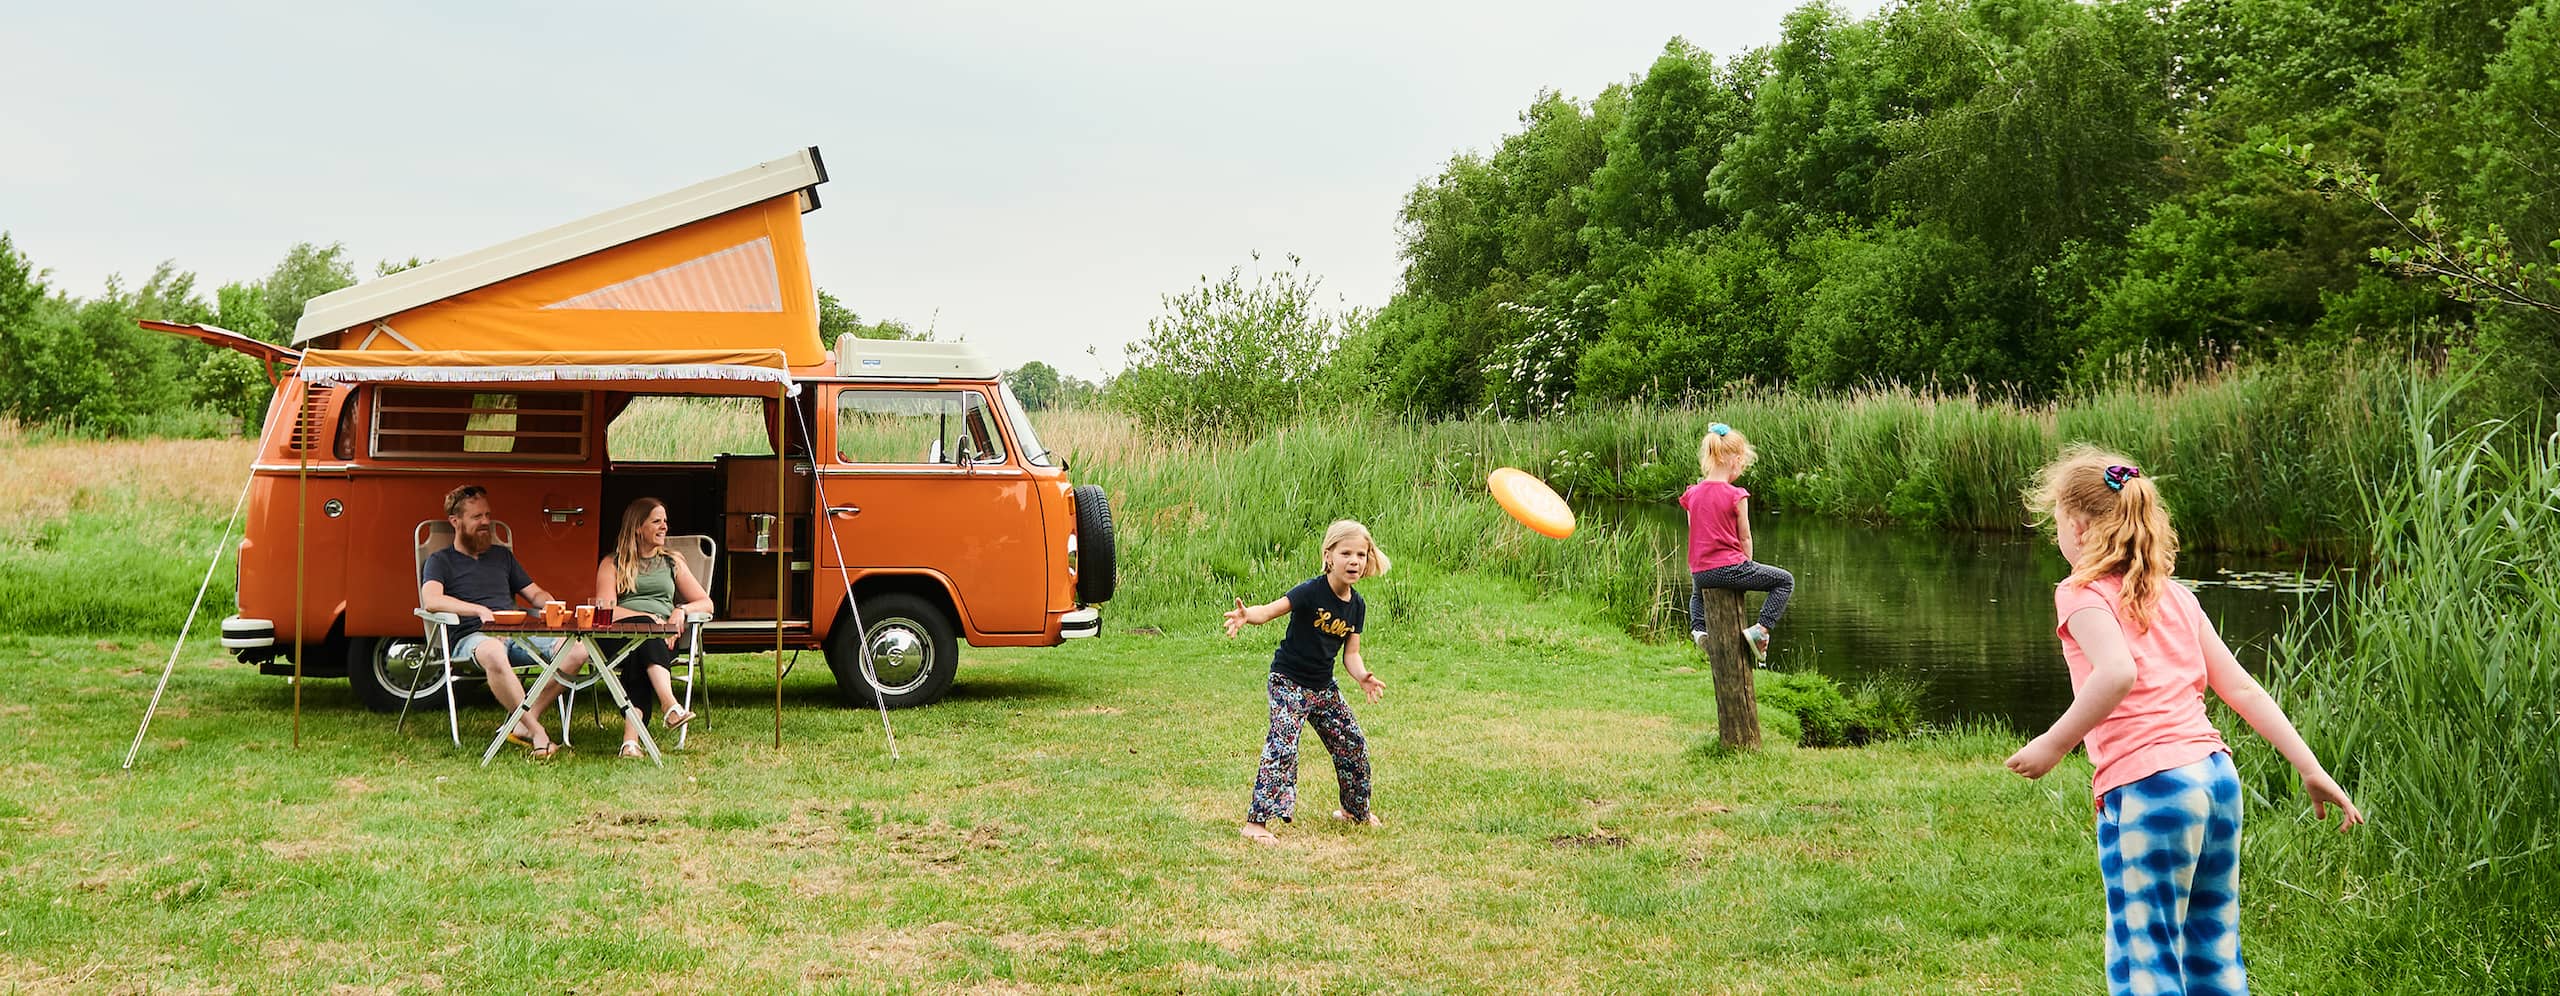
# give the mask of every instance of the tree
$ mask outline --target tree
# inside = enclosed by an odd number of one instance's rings
[[[819,330],[822,342],[828,351],[833,352],[838,340],[847,334],[862,339],[905,341],[929,341],[932,337],[930,333],[919,334],[906,324],[896,320],[887,320],[877,323],[864,323],[858,314],[846,307],[830,293],[822,289],[818,291],[819,307]]]
[[[1304,404],[1303,394],[1338,338],[1338,318],[1315,307],[1315,297],[1321,279],[1299,273],[1300,259],[1291,255],[1286,268],[1246,280],[1239,266],[1214,283],[1204,274],[1197,288],[1162,298],[1167,313],[1149,321],[1147,336],[1127,347],[1128,365],[1112,384],[1112,402],[1153,430],[1191,436],[1252,432],[1299,414]]]
[[[1027,410],[1042,411],[1057,407],[1062,398],[1062,386],[1059,372],[1053,367],[1041,361],[1031,361],[1004,373],[1004,380]]]
[[[266,278],[261,287],[270,318],[282,337],[290,337],[303,314],[308,301],[323,294],[356,284],[352,260],[348,258],[343,243],[333,243],[322,249],[307,241],[294,245]]]

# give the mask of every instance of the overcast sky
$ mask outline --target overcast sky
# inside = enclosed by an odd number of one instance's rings
[[[344,242],[367,280],[377,260],[453,256],[817,145],[830,172],[821,210],[804,217],[816,281],[868,320],[892,318],[985,346],[1007,367],[1036,358],[1088,379],[1114,368],[1168,294],[1251,259],[1297,253],[1334,304],[1381,305],[1400,279],[1394,218],[1405,194],[1461,150],[1489,151],[1542,87],[1582,100],[1643,71],[1675,34],[1725,57],[1773,41],[1789,2],[1352,4],[1315,0],[1293,4],[658,3],[507,5],[472,2],[276,5],[49,3],[12,10],[0,50],[0,226],[61,291],[93,297],[111,272],[138,283],[162,259],[196,273],[203,288],[262,277],[295,241]]]

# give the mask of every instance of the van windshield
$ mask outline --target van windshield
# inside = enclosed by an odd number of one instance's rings
[[[1047,467],[1055,465],[1055,459],[1038,438],[1023,406],[1010,387],[1000,383],[998,389],[1007,418],[1013,430],[1013,434],[1027,461],[1033,465]]]

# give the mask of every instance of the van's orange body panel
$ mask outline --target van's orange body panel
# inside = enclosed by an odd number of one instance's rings
[[[420,523],[442,518],[442,495],[465,483],[489,488],[493,516],[509,528],[515,554],[535,582],[563,601],[589,600],[599,553],[620,512],[603,507],[606,420],[591,421],[585,459],[575,462],[470,462],[375,458],[370,451],[374,388],[327,391],[288,377],[277,396],[267,439],[262,441],[240,551],[239,614],[276,621],[276,645],[318,644],[330,637],[409,637],[419,632],[413,541]],[[812,599],[791,616],[809,623],[784,638],[786,647],[822,646],[842,609],[845,583],[890,576],[926,579],[947,593],[964,639],[977,646],[1046,646],[1061,642],[1059,616],[1078,608],[1062,542],[1075,528],[1065,470],[1028,464],[1008,425],[996,425],[1009,459],[1001,464],[943,470],[857,468],[834,458],[831,434],[821,427],[820,474],[793,474],[789,485],[810,491],[792,504],[817,510],[811,521],[833,523],[834,543],[820,533],[807,570],[791,572]],[[307,391],[321,400],[306,423],[316,431],[307,465],[293,431]],[[859,390],[851,385],[809,385],[811,408],[824,413],[835,390]],[[770,632],[729,633],[720,639],[743,648],[772,645]],[[948,381],[934,389],[974,389],[995,397],[995,383]],[[860,507],[858,515],[827,517],[829,505]]]
[[[1099,632],[1099,614],[1078,602],[1071,552],[1079,519],[1064,466],[1039,466],[1026,456],[1022,415],[982,356],[936,353],[948,344],[901,343],[908,366],[884,367],[882,355],[830,355],[818,336],[818,302],[801,225],[825,173],[814,149],[566,225],[321,296],[309,304],[289,349],[207,326],[145,325],[298,368],[280,381],[258,451],[239,559],[239,615],[224,621],[224,645],[261,661],[301,645],[322,674],[345,662],[325,657],[421,636],[413,540],[421,523],[443,519],[442,496],[457,485],[479,484],[534,584],[570,603],[593,600],[597,564],[626,504],[639,495],[665,499],[677,533],[710,533],[720,545],[713,593],[722,627],[705,635],[716,649],[787,647],[825,646],[845,605],[847,582],[859,597],[915,596],[948,607],[952,625],[970,645],[1050,645]],[[636,395],[766,397],[770,456],[615,464],[606,452],[610,421]],[[979,392],[962,458],[942,460],[940,444],[917,464],[845,461],[836,450],[837,399],[862,391]],[[784,549],[747,556],[733,533],[765,514],[785,522]],[[781,431],[773,413],[787,405],[809,420],[809,431]],[[778,475],[785,493],[740,476],[753,469]],[[849,416],[898,418],[910,413],[886,408]],[[728,628],[762,620],[776,629]]]

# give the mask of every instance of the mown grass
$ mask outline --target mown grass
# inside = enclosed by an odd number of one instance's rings
[[[805,659],[785,683],[785,748],[772,749],[770,658],[717,658],[710,725],[662,769],[608,756],[609,733],[581,727],[581,748],[543,765],[511,752],[485,770],[431,725],[399,734],[330,681],[306,689],[301,747],[290,744],[289,687],[201,650],[188,652],[135,770],[116,767],[167,650],[158,637],[0,638],[0,655],[22,662],[0,703],[16,735],[0,746],[0,979],[26,991],[743,991],[2070,992],[2096,988],[2101,919],[2081,761],[2030,784],[1997,767],[2015,737],[1968,731],[1855,749],[1713,753],[1712,691],[1690,652],[1634,641],[1572,592],[1533,601],[1522,583],[1418,567],[1363,585],[1401,609],[1373,613],[1368,647],[1390,697],[1359,709],[1374,749],[1381,830],[1333,825],[1329,764],[1307,758],[1301,820],[1271,849],[1233,835],[1264,726],[1260,682],[1276,632],[1220,639],[1211,605],[1168,627],[1048,650],[972,651],[951,700],[894,716],[905,759],[890,760],[873,713],[833,708],[826,672]],[[2333,909],[2253,878],[2249,944],[2262,989],[2324,988]]]

